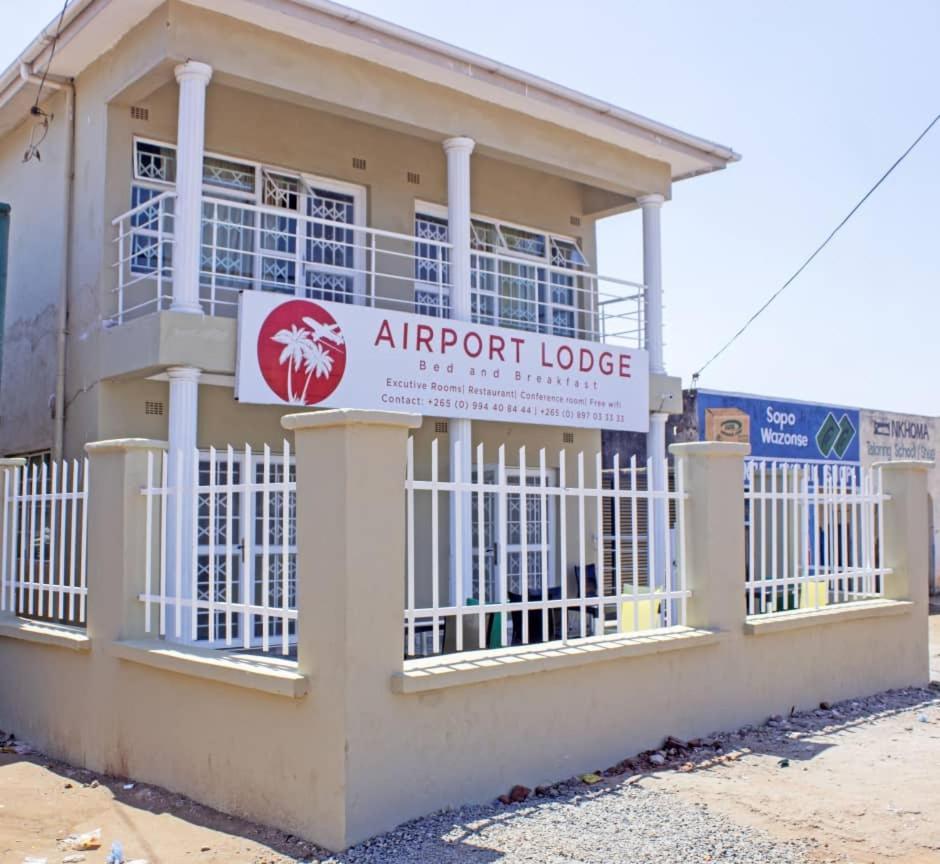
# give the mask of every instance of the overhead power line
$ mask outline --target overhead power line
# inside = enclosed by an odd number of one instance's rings
[[[24,155],[23,162],[28,162],[34,159],[41,162],[40,147],[48,134],[49,126],[53,116],[47,113],[39,106],[45,87],[48,74],[54,58],[66,11],[70,0],[64,0],[63,6],[58,21],[55,33],[51,41],[50,56],[42,74],[36,98],[30,113],[40,119],[31,132],[28,148]]]
[[[855,205],[825,239],[799,267],[767,300],[758,310],[751,315],[740,329],[704,364],[692,375],[692,387],[696,386],[699,377],[705,369],[728,349],[769,306],[787,289],[848,222],[867,200],[905,159],[940,120],[940,114],[938,114]]]

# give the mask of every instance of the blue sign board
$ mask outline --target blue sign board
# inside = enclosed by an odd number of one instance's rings
[[[858,409],[699,390],[696,394],[696,410],[700,440],[737,441],[751,444],[751,458],[808,462],[834,462],[857,465],[860,457],[859,440],[860,421]]]

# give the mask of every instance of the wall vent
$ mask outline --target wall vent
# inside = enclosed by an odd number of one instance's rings
[[[435,421],[435,434],[448,434],[448,425],[447,421]]]
[[[352,165],[354,169],[359,170],[366,170],[367,166],[367,162],[364,158],[356,157],[352,157]]]
[[[164,403],[161,401],[149,401],[145,401],[145,415],[156,416],[164,416]]]
[[[563,443],[568,444],[573,444],[575,440],[574,433],[572,432],[564,432],[562,437]]]
[[[407,172],[407,183],[415,185],[420,185],[421,181],[421,177],[419,173],[411,172]]]
[[[570,224],[575,227],[580,227],[582,223],[581,221],[581,217],[574,215],[570,216]]]
[[[133,120],[145,121],[149,121],[149,109],[141,106],[131,106],[130,112]]]

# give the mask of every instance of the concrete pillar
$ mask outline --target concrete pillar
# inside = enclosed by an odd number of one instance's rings
[[[363,741],[371,740],[384,723],[392,674],[401,671],[404,652],[404,594],[405,524],[404,493],[406,439],[409,430],[420,427],[421,416],[401,413],[342,409],[283,416],[281,425],[295,434],[297,497],[298,670],[315,681],[319,741],[318,788],[330,791],[311,801],[312,819],[318,826],[317,842],[331,849],[342,849],[369,834],[358,822],[352,764],[360,756]],[[370,775],[359,766],[358,779]]]
[[[892,648],[901,655],[894,659],[894,667],[915,669],[915,683],[926,684],[929,680],[929,577],[930,571],[927,473],[933,463],[921,461],[897,461],[875,464],[873,470],[881,470],[883,489],[891,498],[884,504],[883,535],[880,539],[881,565],[892,571],[884,576],[884,595],[886,599],[910,601],[913,605],[908,639],[901,640]]]
[[[196,459],[198,412],[198,389],[201,370],[194,367],[169,367],[167,371],[169,382],[168,441],[168,483],[173,488],[181,479],[183,489],[188,490],[196,478],[198,467]],[[168,501],[167,560],[175,563],[177,543],[182,547],[180,574],[183,598],[190,598],[192,558],[190,553],[193,533],[192,497],[188,493],[178,496],[171,496]],[[181,613],[181,640],[190,641],[192,611],[185,607]],[[176,567],[169,564],[167,571],[168,591],[176,592]],[[180,537],[176,535],[175,510],[180,507]],[[176,637],[174,620],[173,639]]]
[[[448,236],[452,246],[450,263],[451,293],[450,297],[451,315],[455,320],[470,321],[472,316],[471,263],[471,220],[470,159],[476,142],[467,137],[454,137],[444,141],[443,146],[447,160],[448,212]],[[463,502],[460,524],[457,525],[456,496],[450,496],[450,570],[451,602],[457,602],[457,593],[466,593],[471,582],[472,564],[472,511],[469,493]],[[458,450],[459,454],[459,477],[466,482],[472,477],[472,421],[454,418],[448,421],[450,448],[450,474],[452,482],[458,478]],[[463,585],[457,586],[456,540],[458,531],[462,539],[461,569]]]
[[[179,86],[176,187],[177,196],[174,226],[174,270],[172,311],[203,314],[199,298],[199,280],[201,245],[202,193],[205,126],[205,110],[206,90],[213,71],[210,65],[190,60],[175,67],[175,73]]]
[[[687,625],[694,627],[740,633],[746,615],[745,584],[744,459],[750,452],[750,445],[725,442],[696,442],[670,445],[670,451],[676,459],[676,470],[683,472],[684,487],[690,493],[685,505],[685,563],[688,588],[692,593],[687,606]]]
[[[148,455],[154,454],[154,480],[159,481],[160,460],[167,446],[165,442],[143,439],[119,439],[86,444],[89,461],[89,477],[87,559],[88,589],[88,634],[95,640],[137,639],[146,636],[143,604],[138,596],[145,591],[146,529],[146,498],[140,492],[147,485]],[[159,505],[154,505],[153,542],[159,540]],[[152,590],[159,590],[156,581]]]
[[[885,577],[884,596],[889,599],[910,600],[926,609],[928,604],[929,562],[929,543],[927,473],[933,463],[918,461],[896,461],[874,464],[873,470],[882,472],[883,491],[891,497],[884,505],[884,535],[881,539],[882,565],[893,571]]]
[[[120,724],[121,713],[112,702],[112,694],[120,691],[120,661],[110,653],[109,647],[114,641],[142,639],[156,635],[145,631],[145,604],[138,598],[145,590],[145,563],[148,550],[146,544],[146,500],[140,491],[147,483],[148,454],[153,454],[156,477],[165,443],[146,439],[121,439],[89,443],[86,447],[89,459],[89,477],[87,553],[87,632],[91,639],[96,661],[91,665],[93,681],[89,689],[89,721],[96,732],[86,737],[85,766],[95,770],[122,774],[126,769]],[[154,535],[158,538],[159,522],[155,520]],[[159,614],[154,609],[154,627]]]

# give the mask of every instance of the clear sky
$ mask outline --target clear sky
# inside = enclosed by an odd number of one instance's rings
[[[667,368],[688,383],[690,376],[788,276],[940,109],[940,3],[935,1],[799,0],[774,4],[732,0],[717,5],[688,0],[565,0],[478,0],[464,4],[427,0],[347,0],[348,5],[481,53],[735,149],[744,159],[725,171],[679,183],[663,212]],[[700,386],[919,413],[940,414],[940,207],[940,129],[938,125],[818,259],[741,340],[702,376]],[[0,0],[0,66],[5,66],[61,8],[61,0]],[[611,275],[641,279],[641,235],[638,213],[605,220],[600,229],[600,270]]]

